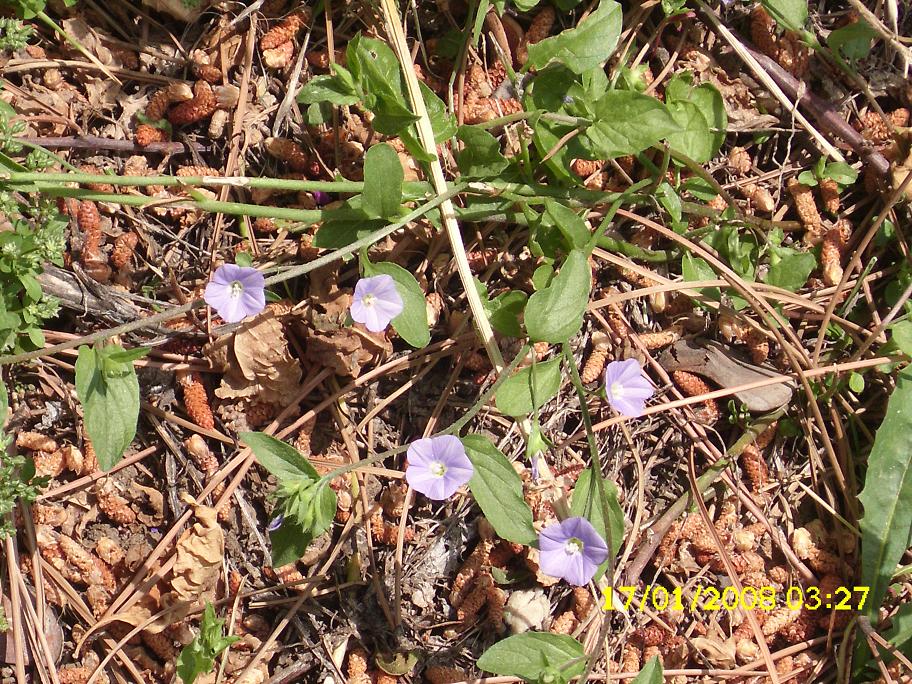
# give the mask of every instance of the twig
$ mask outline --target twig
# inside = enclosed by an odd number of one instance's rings
[[[844,157],[797,109],[797,105],[792,103],[773,78],[769,75],[737,36],[723,24],[716,13],[702,0],[695,0],[696,4],[716,30],[735,51],[750,68],[753,73],[776,98],[785,109],[791,112],[796,120],[813,136],[824,151],[836,161],[844,161]]]
[[[86,135],[80,136],[45,137],[30,137],[14,138],[14,141],[28,145],[38,145],[45,148],[64,149],[107,150],[124,152],[147,153],[180,154],[189,152],[188,146],[192,146],[197,152],[208,152],[212,148],[197,143],[167,142],[156,142],[143,147],[130,140],[115,140],[97,136]]]
[[[434,159],[429,163],[433,185],[438,195],[443,196],[447,191],[447,185],[436,149],[434,134],[402,28],[397,5],[393,0],[382,0],[382,6],[390,40],[401,64],[413,110],[419,119],[416,124],[423,149]],[[474,283],[452,202],[447,198],[439,205],[444,224],[451,246],[458,273],[478,331],[494,369],[499,372],[504,366],[503,358]]]
[[[806,108],[815,119],[822,129],[842,139],[869,165],[881,176],[888,175],[890,166],[885,157],[865,140],[839,113],[829,102],[809,91],[804,83],[797,80],[777,63],[765,55],[745,45],[745,49],[772,77],[789,97],[797,100],[797,104]]]

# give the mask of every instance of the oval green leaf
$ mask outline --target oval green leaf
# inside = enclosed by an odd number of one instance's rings
[[[547,362],[539,363],[521,370],[505,381],[495,395],[495,403],[499,411],[505,415],[517,417],[527,415],[540,408],[548,401],[557,395],[561,382],[560,359],[556,358]]]
[[[486,437],[472,434],[462,438],[466,453],[474,467],[474,474],[469,483],[469,487],[477,503],[499,537],[506,540],[530,546],[538,539],[533,524],[532,512],[523,497],[521,479],[504,454]]]

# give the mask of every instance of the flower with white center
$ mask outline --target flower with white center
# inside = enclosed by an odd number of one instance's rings
[[[403,311],[404,304],[392,277],[386,274],[363,278],[356,283],[351,310],[352,320],[364,324],[369,331],[375,333],[384,331],[391,321]]]
[[[217,269],[205,290],[204,299],[227,323],[236,323],[247,317],[260,313],[265,307],[265,278],[257,269],[233,264],[224,264]]]
[[[654,393],[653,385],[643,373],[639,362],[635,359],[630,359],[623,361],[614,361],[607,364],[604,374],[606,396],[611,407],[621,415],[632,418],[641,416],[645,409],[645,403]]]
[[[418,439],[410,445],[407,452],[408,464],[406,471],[406,480],[412,488],[433,500],[443,500],[451,496],[463,485],[471,479],[474,469],[466,454],[465,449],[460,439],[452,435],[443,435],[438,437]]]

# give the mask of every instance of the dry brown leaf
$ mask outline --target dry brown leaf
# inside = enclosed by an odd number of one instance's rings
[[[153,586],[150,590],[142,595],[139,601],[125,611],[116,614],[111,617],[112,622],[122,622],[134,627],[144,626],[144,630],[153,634],[160,633],[173,624],[179,622],[193,610],[194,604],[185,602],[168,602],[161,595],[157,586]],[[151,621],[152,616],[160,612],[164,608],[172,608]]]
[[[299,391],[302,374],[300,364],[290,354],[282,325],[273,311],[269,310],[234,333],[229,340],[218,340],[204,350],[214,364],[227,370],[219,387],[215,391],[216,396],[223,399],[254,398],[263,404],[287,405]]]
[[[216,586],[222,566],[224,551],[224,533],[217,520],[215,509],[205,506],[196,506],[194,511],[197,521],[190,530],[186,531],[177,542],[176,557],[171,585],[174,595],[180,600],[190,602],[214,600]]]
[[[122,98],[121,84],[102,73],[85,70],[76,70],[75,75],[76,80],[83,84],[89,102],[93,107],[104,108],[111,111]],[[67,33],[81,43],[100,63],[113,68],[125,68],[122,59],[122,53],[115,53],[105,46],[97,33],[80,17],[62,20],[63,27]]]
[[[329,292],[315,297],[313,306],[309,311],[310,324],[306,331],[308,338],[306,353],[308,360],[318,365],[332,368],[336,374],[345,376],[358,377],[365,365],[377,363],[386,357],[392,350],[392,345],[383,333],[374,334],[358,327],[347,327],[345,324],[352,298],[350,294],[339,290],[333,286]]]
[[[694,646],[714,665],[720,668],[727,669],[733,669],[738,666],[736,655],[735,644],[733,639],[729,639],[724,642],[720,642],[719,640],[702,637],[694,637],[690,639],[690,643]]]

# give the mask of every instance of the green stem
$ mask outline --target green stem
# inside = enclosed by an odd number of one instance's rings
[[[28,352],[0,357],[0,366],[24,362],[32,359],[51,355],[86,344],[91,344],[117,335],[121,335],[177,318],[184,315],[190,311],[207,305],[203,299],[198,299],[188,303],[148,317],[52,346]],[[419,218],[424,214],[458,193],[461,188],[457,186],[448,192],[433,198],[397,221],[373,232],[361,239],[305,264],[291,268],[266,279],[265,284],[268,286],[300,276],[333,262],[381,239]]]
[[[570,371],[571,381],[576,391],[580,404],[580,411],[587,437],[588,445],[592,462],[592,474],[590,482],[596,482],[597,496],[605,524],[606,540],[609,551],[608,558],[608,567],[605,575],[613,580],[615,559],[613,549],[614,548],[611,529],[611,516],[606,499],[602,466],[590,415],[588,409],[586,391],[582,382],[569,342],[564,342],[562,349],[565,360]]]
[[[669,250],[653,250],[642,248],[631,243],[604,235],[598,237],[597,242],[598,246],[609,251],[619,253],[634,259],[641,261],[657,263],[667,262],[676,256]]]

